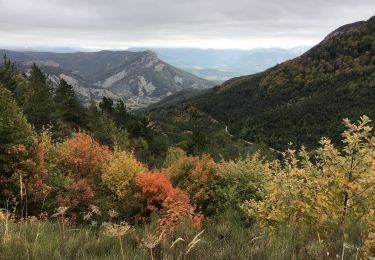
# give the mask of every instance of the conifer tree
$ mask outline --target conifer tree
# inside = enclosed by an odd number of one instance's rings
[[[38,132],[42,130],[44,126],[55,123],[54,113],[55,111],[55,105],[53,99],[53,89],[51,84],[46,75],[40,70],[34,62],[31,70],[31,74],[29,78],[30,83],[30,87],[32,92],[24,107],[24,111],[27,118],[30,123],[33,124]]]
[[[6,152],[10,145],[15,144],[24,144],[31,143],[32,138],[33,134],[31,127],[27,122],[25,118],[22,113],[21,109],[17,106],[12,96],[11,92],[6,89],[0,84],[0,163],[2,155]]]
[[[30,91],[29,82],[25,75],[19,73],[14,63],[10,61],[11,60],[4,55],[4,61],[2,66],[0,66],[0,83],[7,89],[11,91],[16,102],[18,106],[22,108],[26,101],[30,95]]]
[[[118,100],[114,108],[113,115],[115,121],[119,126],[124,127],[128,127],[130,116],[123,101],[124,100]]]
[[[92,101],[88,110],[88,121],[89,119],[88,126],[89,130],[93,133],[94,138],[101,143],[113,147],[118,147],[123,149],[128,148],[129,144],[129,139],[127,130],[124,128],[118,127],[108,113],[109,112],[102,113],[99,111],[95,103]],[[113,108],[110,106],[106,108]]]
[[[15,64],[8,59],[6,55],[4,55],[4,59],[3,66],[0,67],[0,85],[1,83],[4,87],[13,92],[15,90],[16,86],[15,76],[17,72],[17,70]]]
[[[80,102],[77,97],[72,86],[67,83],[64,79],[61,79],[59,85],[56,90],[55,94],[54,99],[56,106],[56,111],[55,115],[58,121],[58,127],[60,131],[63,136],[68,134],[74,129],[76,130],[84,127],[86,119],[85,110]]]
[[[102,100],[103,101],[99,103],[99,106],[102,111],[102,113],[109,114],[107,115],[112,115],[113,113],[114,108],[113,107],[114,103],[112,99],[110,98],[108,98],[104,96]]]

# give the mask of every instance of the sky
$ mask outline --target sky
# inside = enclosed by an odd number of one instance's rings
[[[0,46],[21,47],[63,47],[101,49],[120,49],[137,46],[148,47],[184,47],[249,49],[259,47],[276,47],[289,48],[297,46],[311,46],[317,44],[328,34],[339,26],[361,20],[366,20],[375,14],[375,0],[216,0],[0,0]]]

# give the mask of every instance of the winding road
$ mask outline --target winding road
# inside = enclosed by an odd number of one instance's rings
[[[229,132],[228,127],[225,123],[225,131],[231,138],[235,138],[245,143],[250,145],[254,145],[254,143],[248,141],[242,138],[234,136],[234,135]],[[270,150],[276,153],[283,155],[283,152],[277,150],[273,148],[269,147]]]

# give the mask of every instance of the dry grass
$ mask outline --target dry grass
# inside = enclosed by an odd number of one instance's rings
[[[207,220],[204,232],[193,230],[187,222],[182,224],[173,232],[168,234],[158,234],[155,228],[156,223],[136,227],[132,227],[125,223],[108,223],[101,225],[73,226],[61,219],[40,220],[30,219],[20,222],[14,221],[2,211],[0,215],[0,259],[38,259],[45,260],[62,259],[161,259],[165,260],[210,259],[334,259],[360,259],[361,253],[360,245],[355,239],[350,240],[351,233],[354,238],[361,231],[355,227],[344,236],[341,232],[333,233],[330,241],[323,240],[314,230],[304,230],[285,227],[271,234],[261,230],[257,230],[255,226],[245,221],[239,213],[225,213],[215,219]]]

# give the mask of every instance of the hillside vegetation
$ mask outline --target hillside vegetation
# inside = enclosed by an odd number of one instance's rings
[[[231,132],[249,141],[260,143],[264,142],[272,148],[285,149],[290,141],[297,147],[303,144],[309,147],[314,147],[321,136],[328,136],[337,144],[339,140],[339,134],[343,129],[339,122],[346,117],[353,120],[364,114],[375,117],[375,17],[366,22],[360,23],[355,26],[345,26],[300,57],[281,64],[262,73],[233,79],[201,95],[190,98],[185,101],[199,110],[228,125]],[[158,111],[154,110],[151,116]],[[179,105],[175,104],[177,110]]]

